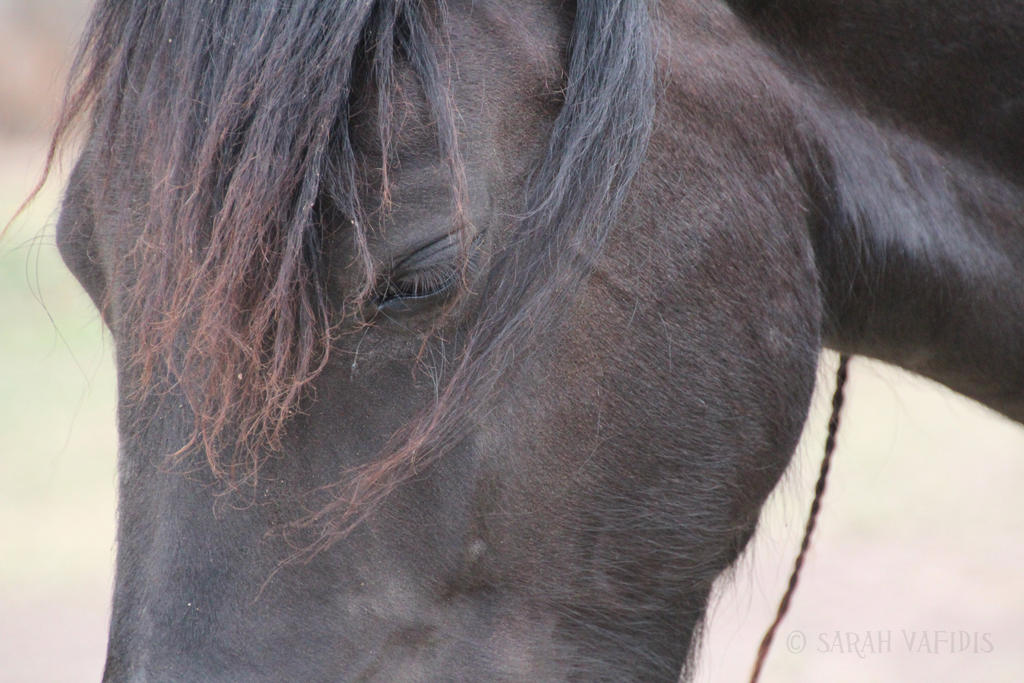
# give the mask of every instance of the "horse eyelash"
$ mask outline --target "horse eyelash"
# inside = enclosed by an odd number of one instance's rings
[[[439,266],[403,274],[398,277],[389,277],[382,284],[378,298],[378,304],[396,300],[414,300],[428,298],[448,290],[459,280],[457,269],[450,265]]]
[[[427,261],[434,260],[434,263],[418,268],[406,268],[401,265],[409,260],[404,260],[379,284],[377,301],[378,305],[391,301],[411,301],[433,297],[456,287],[466,274],[466,269],[472,269],[473,263],[472,252],[463,255],[468,261],[435,260],[438,253],[444,253],[446,246],[441,239],[428,245],[416,253],[421,256],[428,255]],[[478,244],[474,239],[473,244]]]

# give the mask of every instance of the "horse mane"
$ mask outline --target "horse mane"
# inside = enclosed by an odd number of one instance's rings
[[[290,418],[309,397],[309,385],[328,364],[340,318],[374,293],[377,277],[367,244],[366,211],[358,199],[359,171],[350,128],[354,90],[376,96],[378,151],[385,171],[376,190],[387,201],[396,69],[410,67],[430,108],[441,158],[449,169],[457,208],[465,191],[455,113],[445,75],[444,27],[448,11],[443,0],[293,0],[285,2],[102,0],[94,10],[76,60],[50,157],[79,120],[86,118],[96,186],[91,190],[128,250],[106,307],[116,307],[113,329],[126,343],[130,401],[144,401],[175,385],[185,397],[195,429],[177,456],[199,447],[217,479],[228,483],[253,480],[263,456],[280,448]],[[341,534],[396,486],[438,456],[454,441],[497,382],[505,355],[528,344],[531,331],[582,278],[598,253],[646,150],[654,111],[653,40],[645,4],[618,0],[578,0],[569,48],[563,106],[555,122],[545,158],[532,175],[512,240],[494,255],[489,273],[478,287],[482,302],[454,369],[437,401],[375,461],[350,474],[337,493],[335,503],[305,522],[324,521]],[[329,300],[322,244],[328,230],[351,230],[361,284],[340,308]],[[345,218],[341,228],[324,218],[327,211]],[[129,196],[141,177],[146,197]]]

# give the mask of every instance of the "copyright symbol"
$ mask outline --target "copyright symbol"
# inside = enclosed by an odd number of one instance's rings
[[[803,632],[798,630],[794,630],[787,635],[786,642],[786,646],[788,651],[793,654],[798,654],[804,651],[806,644],[806,638]]]

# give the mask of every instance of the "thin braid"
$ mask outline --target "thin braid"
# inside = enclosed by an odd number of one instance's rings
[[[833,454],[835,449],[841,411],[844,399],[844,390],[848,375],[849,355],[841,354],[836,376],[836,386],[832,400],[832,405],[824,451],[824,455],[801,545],[790,576],[787,588],[781,600],[773,622],[766,632],[761,642],[749,683],[757,683],[778,627],[788,611],[792,597],[798,584],[802,567],[816,524],[817,517],[819,513]]]

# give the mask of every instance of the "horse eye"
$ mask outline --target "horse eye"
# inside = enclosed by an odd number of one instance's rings
[[[425,304],[441,298],[455,285],[460,275],[457,256],[459,249],[458,241],[449,234],[413,249],[405,256],[393,262],[386,277],[378,284],[375,302],[377,309],[399,312],[412,305]]]
[[[397,274],[386,280],[379,289],[376,301],[377,309],[391,309],[417,302],[438,299],[452,289],[458,279],[458,272],[454,266],[448,265]]]

